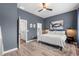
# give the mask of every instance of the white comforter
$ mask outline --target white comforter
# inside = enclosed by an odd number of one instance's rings
[[[39,41],[45,42],[51,44],[60,46],[64,48],[65,44],[66,36],[65,35],[53,34],[42,34],[40,40]]]

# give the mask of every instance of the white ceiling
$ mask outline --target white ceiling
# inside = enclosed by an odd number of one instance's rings
[[[79,6],[79,4],[77,3],[47,3],[48,8],[50,8],[54,10],[52,11],[47,11],[49,10],[38,12],[38,9],[39,11],[42,7],[42,4],[40,3],[19,3],[18,6],[18,8],[20,8],[35,15],[39,16],[43,18],[45,18],[56,15],[64,13],[77,9]]]

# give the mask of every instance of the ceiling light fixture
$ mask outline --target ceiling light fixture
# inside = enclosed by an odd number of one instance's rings
[[[44,12],[46,9],[43,9]]]

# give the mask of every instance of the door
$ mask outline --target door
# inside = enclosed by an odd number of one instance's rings
[[[19,48],[20,46],[20,39],[22,39],[26,41],[27,43],[27,20],[21,19],[19,19]]]
[[[3,45],[2,36],[1,29],[1,25],[0,27],[0,56],[2,54],[3,50]]]
[[[38,41],[42,38],[40,37],[42,34],[42,24],[41,23],[37,23],[37,41]]]

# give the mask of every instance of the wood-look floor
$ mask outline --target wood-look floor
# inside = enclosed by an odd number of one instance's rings
[[[41,43],[34,41],[26,44],[25,41],[21,40],[21,44],[20,49],[17,50],[6,54],[3,56],[75,56],[79,55],[79,49],[73,44],[66,44],[65,48],[61,51],[59,49],[49,45],[42,43]]]

